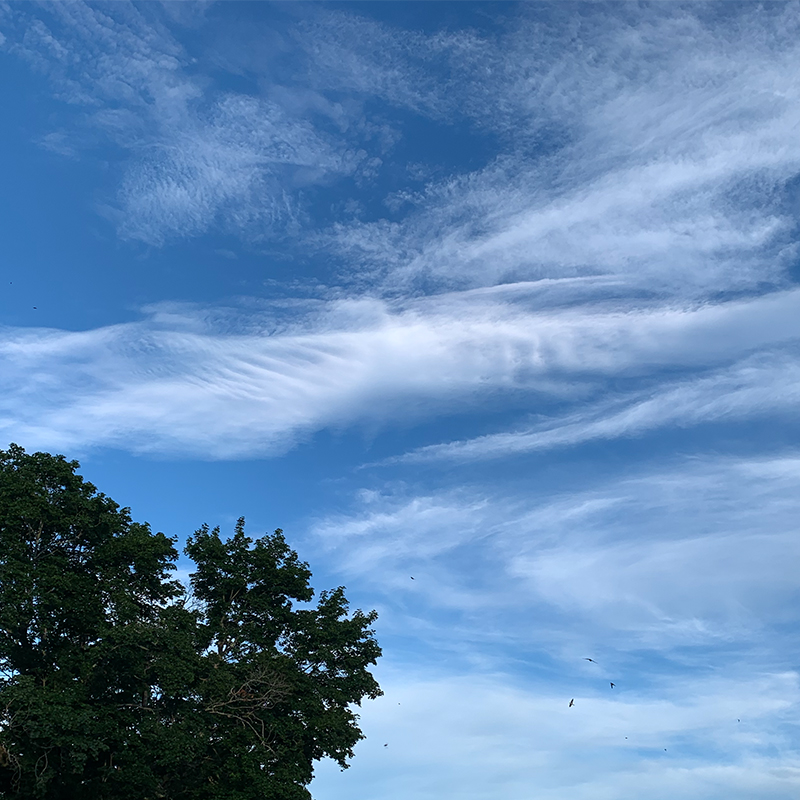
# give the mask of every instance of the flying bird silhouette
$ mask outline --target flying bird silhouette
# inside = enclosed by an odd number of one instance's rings
[[[615,683],[611,682],[610,683],[610,687],[613,688],[615,687]]]
[[[410,576],[411,581],[412,580],[416,580],[415,579],[413,576]]]
[[[582,660],[586,660],[595,664],[598,663],[591,658],[585,658]]]
[[[574,699],[571,699],[568,707],[573,707],[574,703]]]

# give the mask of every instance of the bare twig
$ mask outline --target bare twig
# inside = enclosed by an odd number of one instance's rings
[[[206,712],[234,720],[254,733],[262,746],[271,751],[265,723],[259,712],[269,709],[289,695],[290,691],[288,683],[280,674],[267,669],[260,669],[237,688],[232,688],[225,699],[215,701],[206,706]]]

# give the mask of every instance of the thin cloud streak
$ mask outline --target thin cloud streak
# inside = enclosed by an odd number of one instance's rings
[[[565,417],[558,424],[526,430],[488,435],[458,442],[426,446],[385,463],[414,463],[439,460],[463,462],[489,458],[498,458],[577,445],[593,441],[635,437],[664,428],[685,428],[707,423],[748,420],[761,417],[793,419],[800,400],[800,358],[794,353],[753,356],[730,368],[699,379],[661,386],[646,399],[621,399]]]

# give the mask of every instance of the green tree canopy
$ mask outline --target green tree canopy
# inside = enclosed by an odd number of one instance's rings
[[[369,669],[381,654],[372,629],[377,613],[350,612],[343,588],[321,593],[314,606],[309,568],[287,544],[281,530],[254,540],[245,535],[243,518],[227,541],[204,525],[189,538],[184,552],[195,564],[190,591],[170,576],[178,556],[174,540],[141,524],[77,473],[78,462],[12,445],[0,454],[0,797],[17,799],[178,800],[308,800],[314,761],[329,756],[345,768],[361,735],[354,706],[382,694]]]

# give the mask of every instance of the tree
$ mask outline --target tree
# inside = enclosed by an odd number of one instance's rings
[[[169,577],[179,556],[173,540],[141,523],[77,474],[78,462],[12,445],[0,454],[0,797],[105,800],[308,800],[314,762],[328,756],[345,768],[361,735],[354,706],[382,694],[369,669],[381,654],[372,629],[377,613],[350,612],[343,587],[321,594],[313,606],[309,568],[287,544],[281,530],[252,541],[240,518],[229,540],[204,525],[189,538],[184,552],[195,564],[190,590]]]

